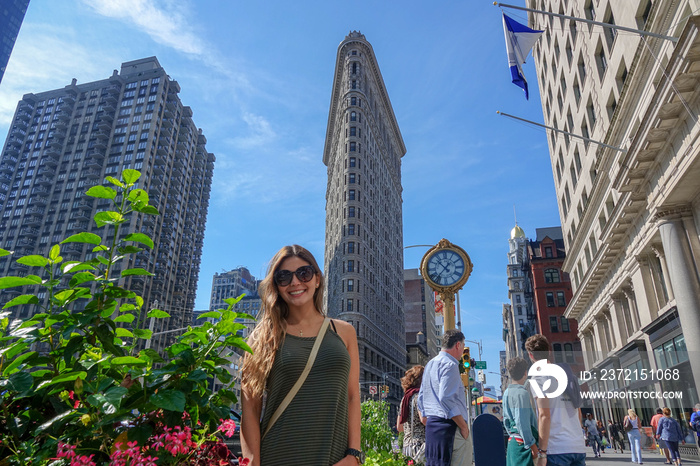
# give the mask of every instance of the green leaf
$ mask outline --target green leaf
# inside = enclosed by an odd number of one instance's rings
[[[117,192],[113,189],[108,187],[102,186],[93,186],[85,192],[86,195],[97,198],[108,199],[115,199]]]
[[[153,426],[149,424],[143,424],[131,427],[127,430],[127,439],[130,443],[136,441],[140,445],[145,445],[151,436],[153,432]]]
[[[125,314],[117,316],[114,320],[114,322],[118,322],[131,323],[135,320],[135,316],[132,314]]]
[[[144,302],[143,298],[141,296],[137,295],[134,299],[135,299],[137,307],[140,309],[143,306]]]
[[[57,244],[51,247],[49,254],[49,258],[51,261],[55,261],[59,258],[60,250],[60,246]]]
[[[87,372],[83,371],[74,371],[69,373],[60,374],[52,379],[47,385],[51,385],[75,380],[78,378],[85,379],[87,376]]]
[[[149,340],[152,337],[153,331],[148,329],[134,329],[134,334],[137,338]]]
[[[34,380],[32,376],[29,372],[16,372],[10,376],[7,382],[6,388],[10,390],[14,391],[18,393],[23,393],[31,390]]]
[[[75,294],[75,290],[71,289],[67,289],[69,290],[64,290],[59,292],[54,295],[54,300],[60,304],[64,304],[68,302],[73,295]]]
[[[98,245],[92,249],[92,252],[100,252],[109,251],[109,249],[107,246],[103,245]]]
[[[138,247],[134,246],[122,246],[117,249],[119,253],[123,255],[137,253],[143,251],[143,248]]]
[[[198,319],[209,318],[220,319],[221,317],[221,313],[217,311],[208,311],[210,312],[203,313],[198,316]]]
[[[10,276],[8,277],[0,277],[0,289],[3,289],[20,286],[41,284],[41,279],[35,276],[19,277],[14,277]]]
[[[145,365],[147,361],[131,356],[123,356],[121,357],[116,357],[111,359],[112,365]]]
[[[121,272],[121,277],[132,276],[154,276],[154,274],[142,268],[133,268],[129,269],[126,269]]]
[[[13,373],[15,369],[21,365],[25,360],[33,358],[39,354],[35,351],[32,351],[27,353],[22,354],[14,359],[8,366],[4,368],[2,374],[6,377]]]
[[[98,212],[94,215],[94,219],[98,227],[101,227],[105,225],[115,225],[120,224],[124,222],[124,216],[118,212],[112,211],[101,211],[103,212]]]
[[[28,255],[20,258],[16,260],[17,263],[29,266],[44,267],[48,264],[48,260],[42,256],[38,255]]]
[[[235,298],[227,298],[223,300],[223,301],[231,306],[235,306],[245,295],[245,293]]]
[[[132,338],[134,337],[133,333],[129,330],[125,328],[118,327],[115,332],[116,336],[120,338],[127,337]]]
[[[68,286],[74,287],[81,284],[89,281],[93,281],[96,279],[95,275],[90,272],[77,272],[71,279]]]
[[[147,235],[143,233],[131,233],[124,238],[124,241],[130,241],[137,242],[143,244],[152,249],[154,247],[154,243],[152,239]]]
[[[171,317],[169,313],[166,312],[159,309],[152,309],[148,312],[147,317],[152,318],[164,318]]]
[[[4,249],[0,248],[0,257],[6,256],[11,254],[13,253]]]
[[[161,356],[156,350],[152,349],[148,348],[150,349],[145,349],[139,352],[139,357],[146,359],[154,363],[164,362],[164,360]]]
[[[140,178],[141,174],[139,171],[132,169],[125,169],[122,173],[122,178],[126,184],[130,185],[134,183]]]
[[[130,192],[128,196],[128,200],[133,203],[140,203],[144,206],[148,204],[149,198],[147,192],[142,189],[135,189]]]
[[[63,422],[65,418],[70,416],[75,417],[79,417],[79,412],[72,410],[68,410],[51,419],[38,427],[35,432],[35,436],[50,428],[56,423],[60,421],[61,425],[68,425],[68,422]]]
[[[107,176],[105,179],[114,185],[120,187],[120,188],[124,188],[125,186],[122,182],[111,176]]]
[[[14,298],[2,307],[5,309],[17,305],[30,304],[39,304],[39,300],[37,296],[29,294],[24,294],[26,295],[21,295]]]
[[[89,243],[87,244],[99,245],[101,242],[101,237],[93,233],[86,232],[82,232],[77,234],[72,235],[62,241],[61,244],[72,242]]]
[[[137,211],[150,215],[160,215],[159,211],[153,206],[149,205],[142,208]]]
[[[170,411],[183,412],[185,408],[186,400],[185,394],[183,392],[175,390],[162,390],[150,396],[150,400],[156,407]]]

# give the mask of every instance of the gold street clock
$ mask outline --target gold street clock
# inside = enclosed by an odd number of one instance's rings
[[[461,289],[468,279],[473,269],[473,265],[467,253],[460,247],[443,238],[437,245],[433,247],[426,253],[421,262],[421,274],[431,288],[439,294],[445,303],[445,331],[454,328],[454,294]]]

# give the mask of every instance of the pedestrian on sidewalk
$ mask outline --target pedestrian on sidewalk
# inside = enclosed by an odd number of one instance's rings
[[[419,463],[425,463],[425,427],[421,420],[421,414],[417,406],[417,399],[424,371],[424,366],[418,365],[409,369],[401,380],[402,387],[405,392],[400,405],[400,411],[397,421],[397,430],[404,433],[403,444],[403,452],[405,456],[410,457],[415,461]]]
[[[670,455],[668,447],[664,439],[658,436],[656,436],[658,443],[659,448],[661,448],[666,458],[665,464],[672,464]],[[651,427],[655,435],[659,426],[659,421],[663,416],[663,411],[661,408],[657,408],[656,413],[652,418],[650,422]]]
[[[506,460],[506,466],[533,466],[540,452],[538,445],[537,417],[533,407],[530,393],[524,385],[527,379],[529,365],[525,359],[518,357],[510,359],[507,364],[507,369],[512,382],[505,391],[503,395],[503,423],[509,435]]]
[[[464,335],[460,330],[452,329],[445,332],[442,339],[442,349],[438,355],[426,364],[419,393],[417,406],[423,417],[421,420],[426,424],[426,466],[459,466],[471,464],[470,448],[467,439],[469,435],[469,428],[467,424],[468,412],[465,393],[459,372],[458,361],[465,349]]]
[[[566,363],[557,364],[567,375],[567,385],[563,394],[554,398],[542,397],[536,397],[536,404],[538,415],[538,426],[540,455],[538,455],[537,466],[585,466],[586,448],[581,426],[581,396],[577,378]],[[528,338],[525,345],[532,363],[544,361],[547,365],[551,364],[551,347],[547,338],[539,333]],[[545,382],[552,379],[546,376],[531,379],[529,383],[536,383],[542,387]]]
[[[600,434],[597,428],[597,421],[593,417],[591,413],[586,414],[586,419],[583,423],[584,430],[589,443],[593,450],[594,457],[601,457],[600,451],[602,447],[601,438]]]
[[[690,429],[696,433],[697,439],[697,444],[700,445],[700,402],[694,406],[689,422]]]
[[[623,421],[623,425],[628,437],[630,443],[631,457],[633,463],[643,464],[642,457],[640,425],[640,421],[634,409],[628,409],[628,414]]]
[[[622,440],[622,435],[619,426],[612,421],[610,418],[608,421],[608,429],[607,429],[612,448],[617,452],[619,446],[620,453],[624,453],[624,443]]]
[[[671,410],[667,407],[663,407],[663,417],[658,422],[658,427],[656,431],[656,438],[664,440],[668,447],[673,463],[679,466],[681,465],[681,459],[679,451],[679,442],[685,443],[683,434],[679,424],[676,420],[671,417]],[[672,464],[670,461],[666,464]]]
[[[610,445],[610,441],[608,437],[608,434],[602,421],[601,420],[597,420],[597,428],[601,437],[602,448],[601,449],[601,453],[605,453],[605,449]]]

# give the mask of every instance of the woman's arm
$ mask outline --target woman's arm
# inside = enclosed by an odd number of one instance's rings
[[[260,446],[261,440],[260,423],[260,419],[262,407],[262,397],[252,397],[245,388],[242,391],[242,400],[241,437],[241,444],[243,457],[250,459],[249,466],[260,466]]]
[[[357,450],[361,450],[361,412],[359,382],[359,353],[356,333],[354,327],[345,321],[333,319],[339,334],[343,340],[350,356],[351,366],[348,381],[348,448]],[[352,456],[349,455],[335,465],[357,465],[357,460]]]
[[[397,422],[396,427],[398,432],[403,432],[404,430],[403,425],[400,421],[400,416],[401,418],[400,412],[399,415],[397,417]]]

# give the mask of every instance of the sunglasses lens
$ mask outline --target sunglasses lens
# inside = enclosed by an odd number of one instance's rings
[[[312,267],[310,266],[304,266],[297,269],[296,274],[299,279],[303,282],[307,282],[311,280],[312,279],[314,275],[314,271]]]
[[[275,282],[280,286],[286,286],[290,284],[292,280],[292,272],[285,270],[280,270],[282,271],[278,271],[275,275]]]

